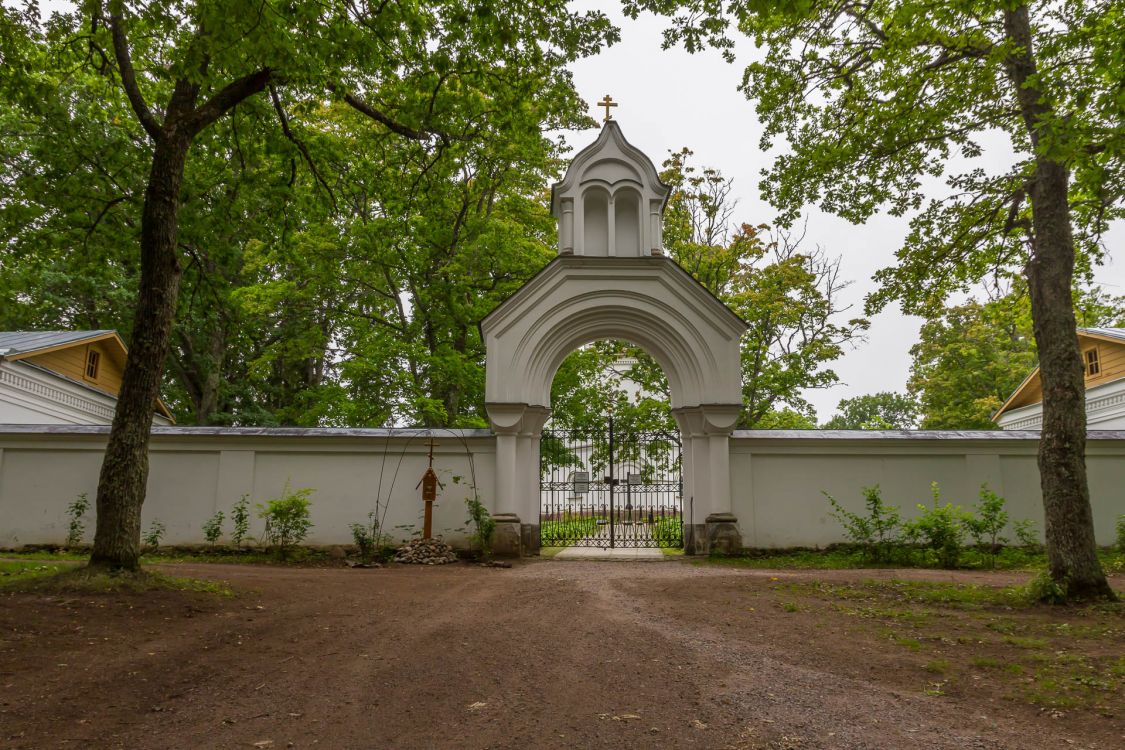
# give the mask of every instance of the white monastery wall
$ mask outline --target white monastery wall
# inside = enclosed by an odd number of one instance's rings
[[[898,506],[906,518],[918,516],[917,504],[931,504],[930,483],[937,481],[942,491],[942,503],[950,502],[968,509],[977,503],[982,482],[1006,499],[1011,521],[1032,518],[1043,532],[1043,511],[1036,458],[1037,432],[836,431],[734,431],[731,440],[731,478],[733,513],[737,516],[745,545],[755,547],[822,546],[843,540],[839,523],[831,516],[825,490],[850,511],[864,510],[863,487],[879,484],[884,502]],[[1087,464],[1096,534],[1099,545],[1113,544],[1115,516],[1125,513],[1125,432],[1091,432],[1087,452]]]
[[[918,503],[930,503],[930,482],[940,483],[944,500],[970,508],[983,481],[1006,499],[1012,519],[1033,518],[1043,528],[1034,432],[929,432],[735,431],[730,441],[730,467],[733,507],[747,547],[821,546],[845,540],[821,491],[828,491],[850,510],[863,509],[862,487],[879,483],[885,500],[912,517]],[[224,540],[231,527],[230,508],[244,494],[251,496],[251,536],[260,536],[263,526],[253,506],[280,494],[287,481],[292,489],[312,487],[312,544],[350,543],[349,523],[364,521],[378,496],[390,502],[384,528],[400,541],[421,527],[422,503],[415,487],[425,469],[428,434],[425,430],[204,428],[157,427],[152,436],[148,493],[143,515],[144,529],[156,518],[168,527],[164,544],[202,543],[201,524],[217,510],[225,512]],[[94,500],[107,426],[0,425],[0,547],[64,542],[67,524],[66,506],[82,491]],[[491,508],[495,497],[495,435],[483,430],[437,430],[434,466],[444,484],[435,507],[434,530],[455,544],[464,544],[465,504],[474,477],[481,500]],[[1087,460],[1098,543],[1113,544],[1115,516],[1125,513],[1125,432],[1091,432]],[[93,508],[87,516],[87,541],[93,538]],[[691,520],[691,498],[684,497],[684,516]]]
[[[389,506],[383,529],[399,540],[409,539],[414,528],[422,528],[423,504],[416,486],[427,466],[428,433],[423,430],[200,428],[154,428],[150,451],[150,471],[143,513],[143,529],[155,518],[166,526],[165,544],[203,543],[201,524],[219,509],[225,513],[224,541],[233,526],[229,511],[244,493],[250,495],[251,535],[259,538],[264,526],[254,506],[280,495],[288,481],[290,489],[312,488],[310,544],[351,543],[350,522],[365,522],[378,497]],[[0,425],[0,547],[64,542],[67,531],[66,507],[81,493],[87,493],[92,505],[86,517],[86,541],[91,541],[94,529],[94,499],[108,427],[80,426]],[[434,532],[457,544],[465,539],[466,498],[471,496],[474,471],[479,494],[487,501],[494,495],[494,436],[483,430],[435,430],[435,467],[443,485],[434,508]]]

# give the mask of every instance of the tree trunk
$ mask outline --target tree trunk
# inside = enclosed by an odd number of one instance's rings
[[[148,445],[152,419],[170,343],[170,337],[182,271],[177,249],[179,194],[191,137],[173,132],[157,140],[143,209],[141,239],[141,275],[129,353],[99,479],[96,504],[97,512],[95,541],[89,565],[114,569],[136,570],[139,566],[141,515],[148,473]]]
[[[1005,28],[1009,39],[1018,45],[1007,61],[1008,74],[1015,88],[1020,109],[1035,151],[1035,166],[1029,192],[1032,210],[1033,250],[1027,269],[1034,333],[1038,347],[1043,398],[1043,415],[1038,460],[1045,513],[1045,527],[1050,577],[1066,588],[1069,599],[1115,598],[1098,560],[1085,463],[1086,431],[1084,367],[1078,342],[1072,294],[1075,253],[1071,228],[1066,165],[1052,157],[1050,143],[1043,144],[1044,137],[1050,137],[1051,102],[1038,86],[1027,6],[1005,11]]]

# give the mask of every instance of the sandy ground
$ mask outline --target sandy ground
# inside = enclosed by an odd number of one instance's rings
[[[227,580],[239,594],[234,599],[170,592],[142,595],[0,595],[0,747],[7,748],[991,748],[1119,748],[1125,746],[1125,707],[1119,690],[1094,707],[1050,712],[1015,696],[1018,687],[986,671],[942,681],[924,667],[935,651],[959,652],[940,635],[918,652],[895,647],[879,622],[843,613],[838,605],[802,594],[788,583],[914,576],[1008,584],[1022,576],[877,571],[771,572],[668,563],[534,561],[501,570],[462,565],[355,570],[213,565],[165,566],[168,573]],[[977,620],[954,612],[939,622],[950,633],[965,632],[973,653],[1005,658],[1002,645],[974,635]],[[996,613],[997,617],[1033,617],[1052,625],[1074,613]],[[1125,632],[1108,646],[1125,652]]]

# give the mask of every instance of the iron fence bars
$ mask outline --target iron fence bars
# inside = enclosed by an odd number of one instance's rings
[[[611,419],[593,429],[545,430],[541,437],[540,532],[542,546],[644,547],[678,548],[683,546],[682,473],[681,447],[678,435],[669,431],[617,431]]]

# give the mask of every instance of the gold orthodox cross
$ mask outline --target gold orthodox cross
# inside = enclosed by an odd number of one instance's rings
[[[606,111],[604,121],[607,122],[613,119],[610,113],[610,107],[618,107],[618,103],[614,102],[609,94],[606,94],[602,101],[596,103],[600,106],[604,106]]]

